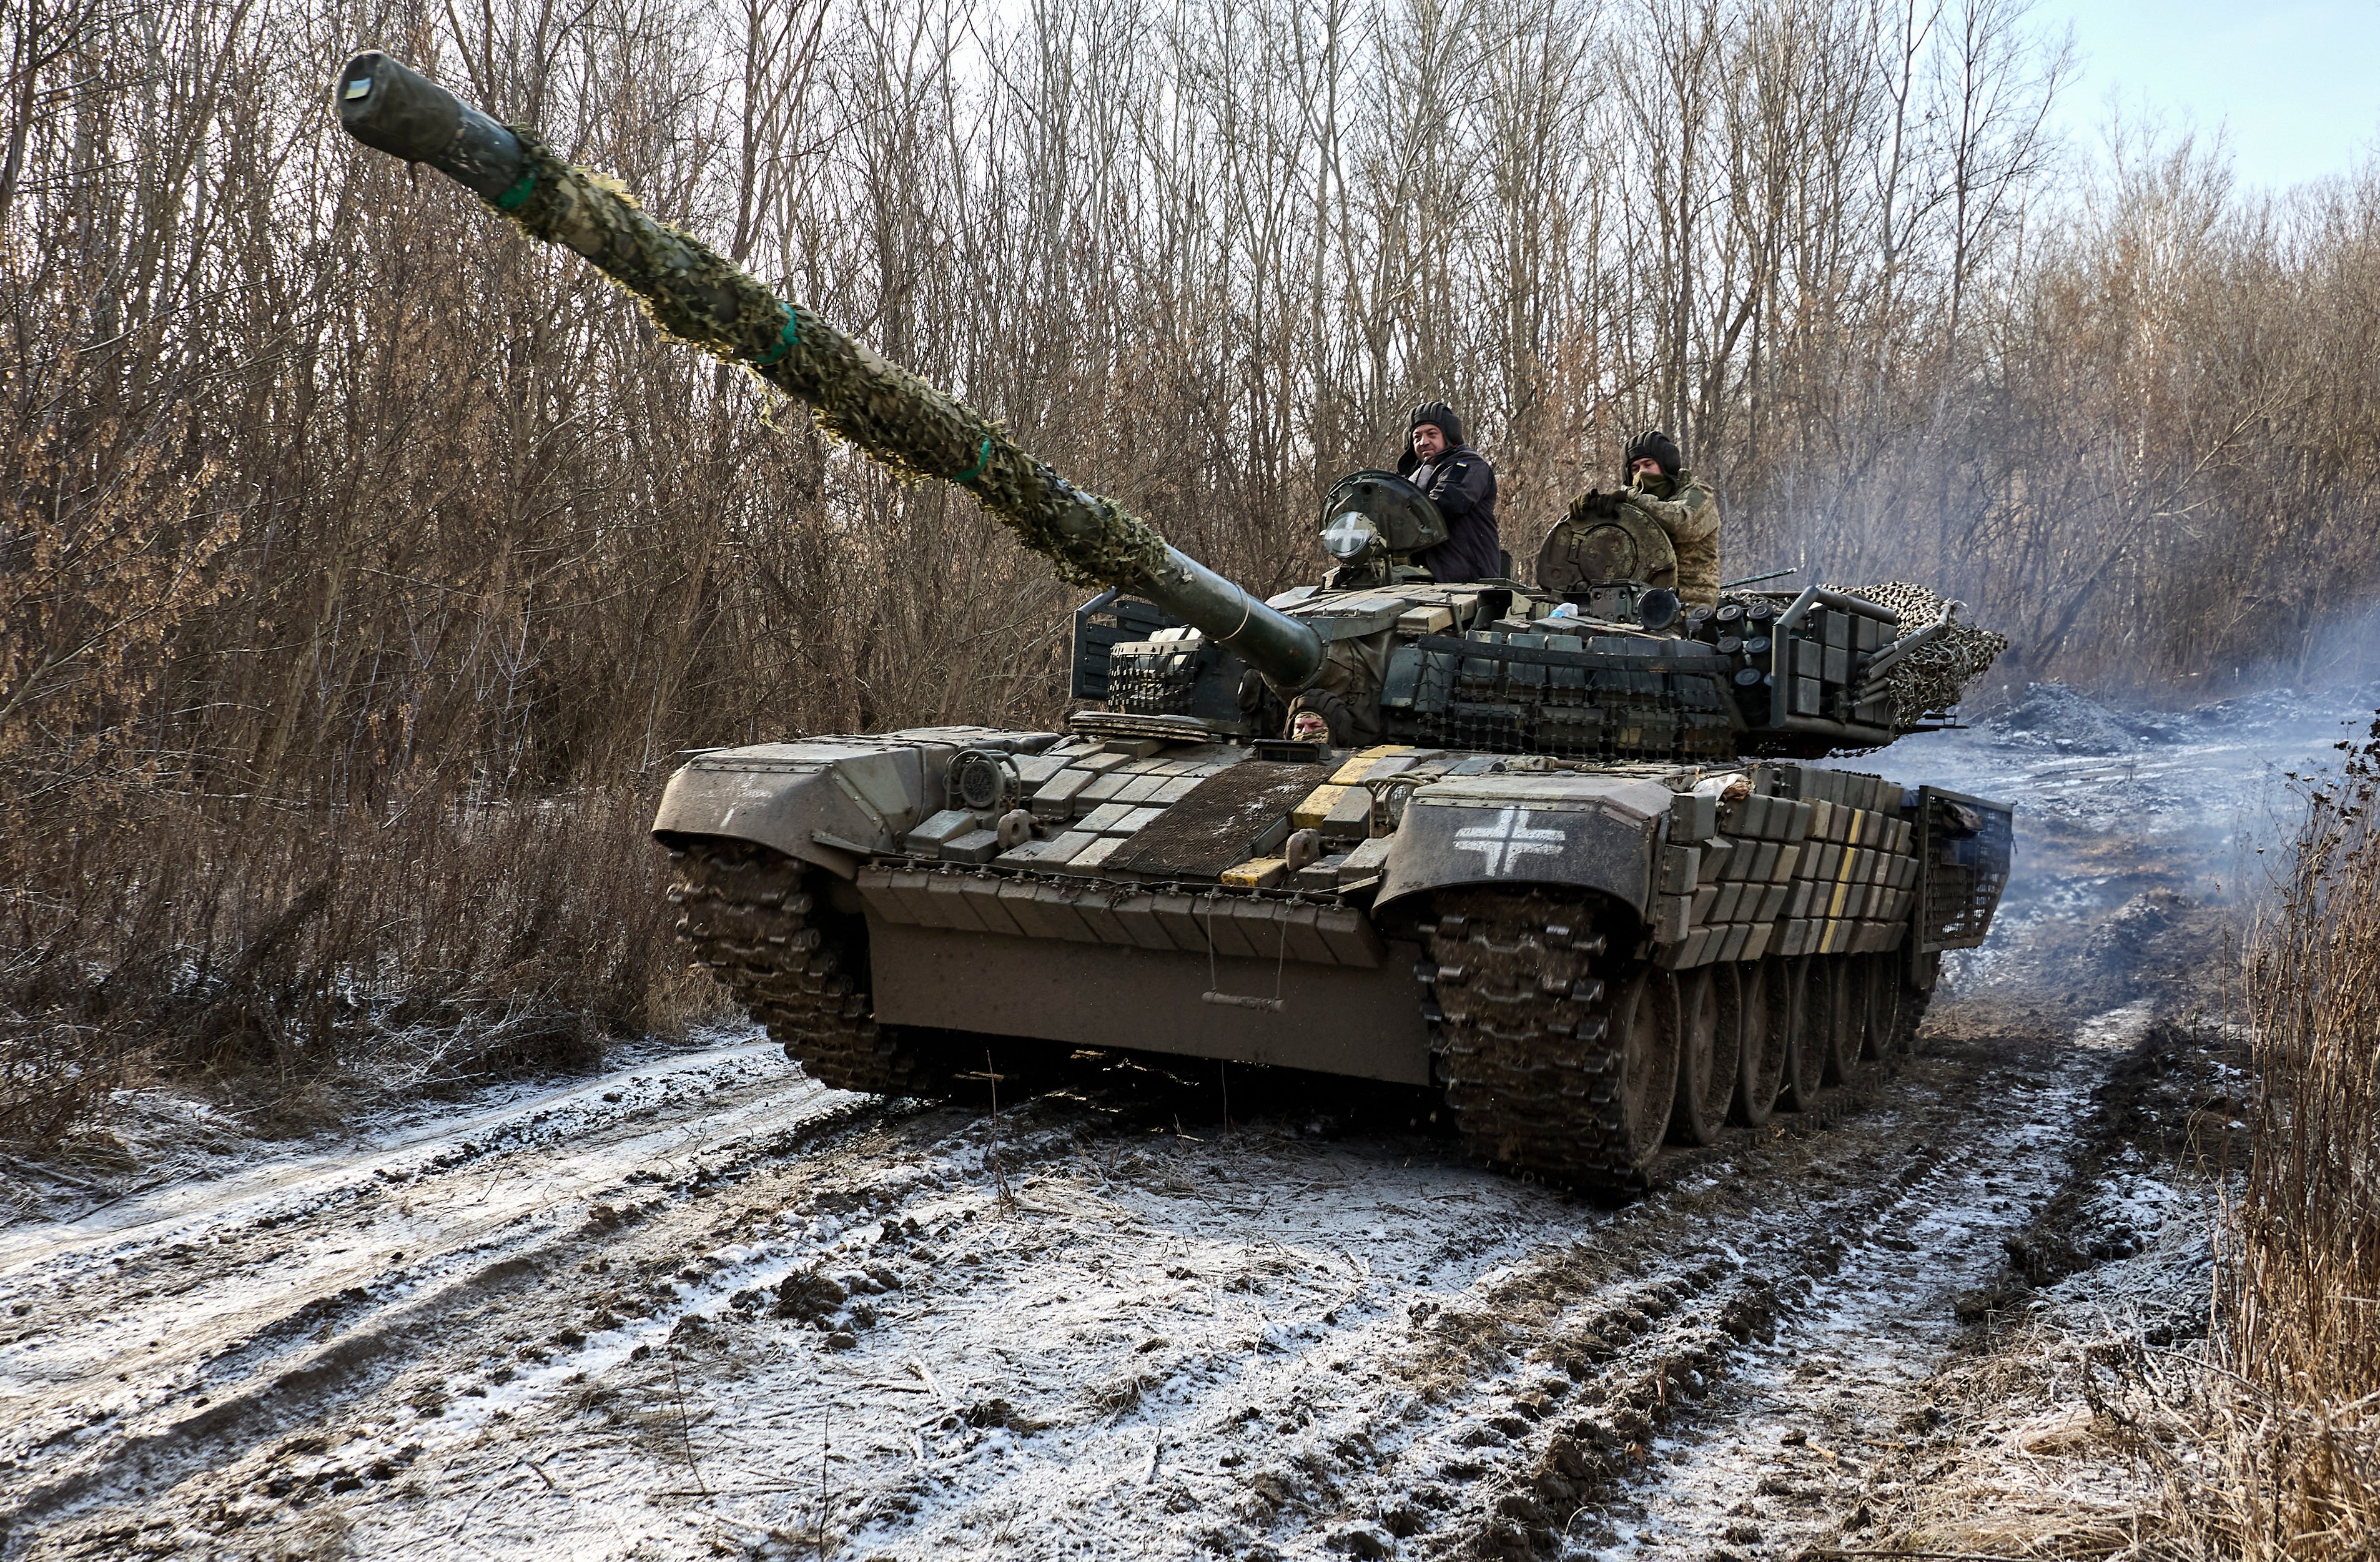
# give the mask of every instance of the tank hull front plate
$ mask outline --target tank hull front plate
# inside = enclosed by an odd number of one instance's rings
[[[1099,1047],[1122,1047],[1426,1085],[1432,1082],[1424,990],[1413,972],[1423,952],[1417,945],[1391,940],[1387,962],[1376,968],[1321,966],[1295,959],[1203,958],[1111,945],[998,936],[902,924],[869,916],[868,931],[877,1020],[886,1023],[964,1030]],[[1210,1001],[1208,993],[1269,1001],[1279,995],[1281,1010]]]

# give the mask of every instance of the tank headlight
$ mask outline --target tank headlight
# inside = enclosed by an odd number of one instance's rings
[[[1322,531],[1322,541],[1327,553],[1342,562],[1351,562],[1359,558],[1371,547],[1378,534],[1369,517],[1359,511],[1345,511],[1333,517]]]

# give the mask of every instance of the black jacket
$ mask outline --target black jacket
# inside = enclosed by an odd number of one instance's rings
[[[1432,463],[1420,463],[1409,448],[1400,458],[1397,470],[1435,501],[1448,525],[1449,540],[1416,555],[1415,562],[1428,569],[1439,583],[1493,578],[1501,575],[1500,533],[1495,513],[1497,486],[1493,466],[1476,451],[1464,443],[1441,453]]]

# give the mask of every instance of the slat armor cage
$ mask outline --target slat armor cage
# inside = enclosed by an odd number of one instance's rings
[[[1937,788],[1924,787],[1918,815],[1924,891],[1917,928],[1917,951],[1923,953],[1975,947],[1983,943],[2008,880],[2013,851],[2013,811],[2005,805]],[[1970,835],[1952,823],[1949,805],[1958,804],[1980,816],[1981,827]]]

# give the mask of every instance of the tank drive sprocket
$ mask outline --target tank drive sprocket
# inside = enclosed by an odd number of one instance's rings
[[[865,952],[855,932],[819,902],[822,887],[804,864],[768,848],[725,840],[694,842],[671,854],[678,876],[666,893],[683,910],[675,931],[695,951],[696,963],[710,970],[811,1077],[832,1088],[888,1095],[928,1095],[941,1085],[946,1070],[928,1038],[874,1021],[864,982]]]

